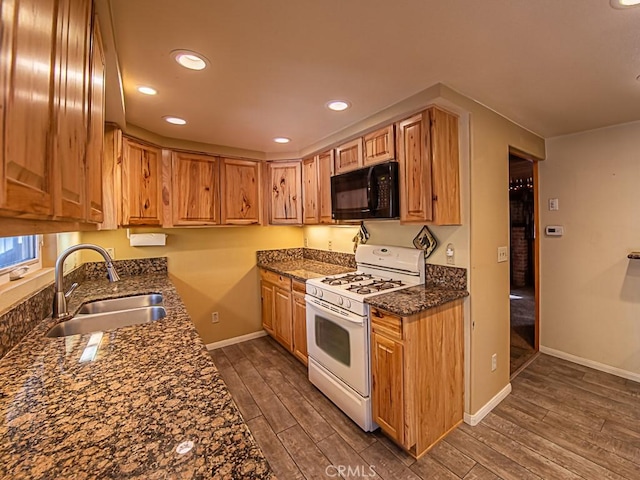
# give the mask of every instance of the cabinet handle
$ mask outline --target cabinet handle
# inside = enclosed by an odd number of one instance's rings
[[[432,200],[434,201],[438,201],[438,197],[437,195],[433,195]]]

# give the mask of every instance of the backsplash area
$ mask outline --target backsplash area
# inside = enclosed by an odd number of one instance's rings
[[[264,250],[256,252],[257,260],[258,264],[292,261],[306,259],[343,266],[356,269],[355,255],[353,254],[331,251],[320,250],[308,248],[289,248],[287,249]]]
[[[53,283],[18,303],[13,305],[0,314],[0,359],[45,318],[51,314],[54,292]],[[114,261],[114,265],[119,275],[124,276],[159,273],[167,274],[167,259],[163,257],[134,260],[126,260]],[[106,276],[106,270],[104,262],[89,262],[64,275],[65,290],[74,282],[81,282],[86,279],[94,279]]]

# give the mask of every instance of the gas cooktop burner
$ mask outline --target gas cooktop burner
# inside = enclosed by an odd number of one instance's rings
[[[322,282],[331,285],[344,285],[350,283],[356,282],[360,282],[373,279],[373,276],[369,274],[361,274],[347,274],[342,276],[336,277],[328,277],[322,280]]]
[[[402,281],[390,280],[375,280],[370,283],[366,284],[362,284],[354,285],[347,287],[347,290],[359,294],[364,295],[398,287],[405,285]]]

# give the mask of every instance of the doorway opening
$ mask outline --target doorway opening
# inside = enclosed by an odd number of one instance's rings
[[[510,246],[510,373],[512,377],[528,365],[539,349],[538,314],[538,255],[536,233],[538,215],[537,178],[537,163],[510,151],[509,160],[509,179]]]

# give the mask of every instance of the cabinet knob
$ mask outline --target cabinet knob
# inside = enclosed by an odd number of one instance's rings
[[[438,201],[438,197],[437,195],[433,195],[432,200],[434,201]]]

